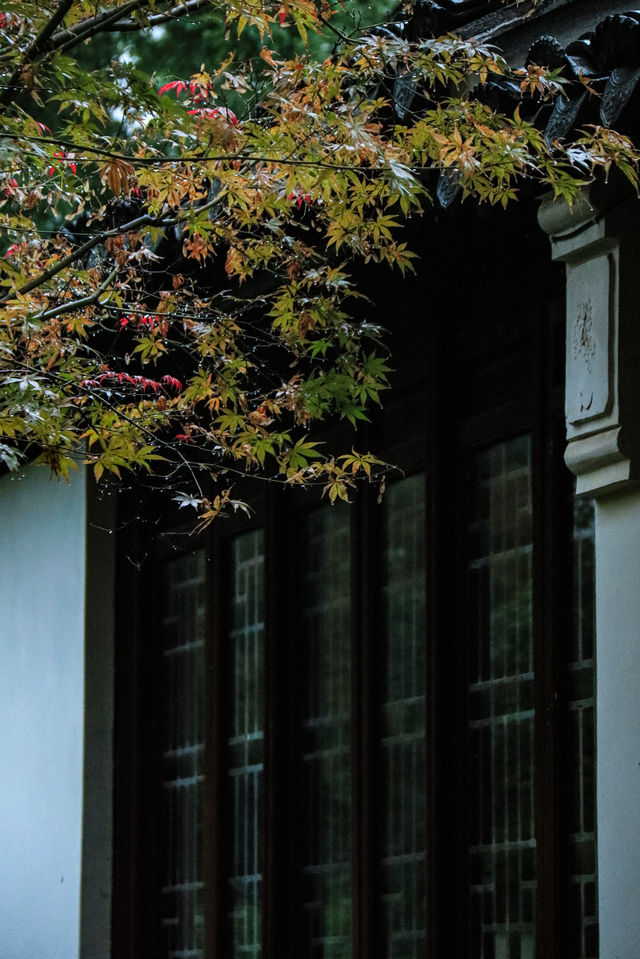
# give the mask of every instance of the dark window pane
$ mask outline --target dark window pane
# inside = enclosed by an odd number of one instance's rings
[[[475,456],[471,464],[470,490],[472,501],[469,530],[471,603],[467,618],[469,719],[468,736],[469,774],[470,959],[534,959],[535,852],[533,785],[533,749],[534,719],[533,698],[531,450],[529,437],[521,437],[495,446]]]
[[[264,590],[263,581],[264,551],[262,530],[256,530],[236,537],[231,543],[231,568],[232,584],[229,640],[230,658],[230,672],[229,681],[232,685],[231,734],[228,740],[229,767],[228,772],[231,801],[229,824],[231,832],[231,874],[229,880],[231,895],[231,944],[233,957],[258,957],[261,946],[261,827],[263,759],[264,669]]]
[[[384,499],[384,547],[383,592],[385,607],[386,641],[382,714],[382,774],[385,824],[382,842],[383,923],[386,958],[391,959],[415,959],[424,955],[425,928],[424,889],[425,825],[425,628],[424,477],[420,475],[392,484]]]
[[[302,662],[304,670],[305,702],[303,723],[304,817],[306,837],[302,856],[303,904],[308,956],[319,959],[348,959],[351,954],[351,880],[350,857],[352,807],[350,769],[350,705],[351,701],[350,612],[350,516],[348,507],[338,506],[314,511],[304,521],[303,536],[306,549],[303,570]]]
[[[163,929],[163,956],[173,959],[199,959],[203,954],[203,881],[202,844],[204,733],[204,554],[200,551],[173,558],[163,569],[162,614],[163,692],[163,736],[162,740],[163,782],[162,811],[164,843],[163,850],[161,921]]]
[[[569,792],[569,841],[571,849],[571,866],[569,908],[569,959],[596,959],[598,941],[595,782],[595,580],[594,557],[594,505],[592,500],[576,497],[574,503],[574,623],[567,666],[569,675],[568,732],[566,781]]]

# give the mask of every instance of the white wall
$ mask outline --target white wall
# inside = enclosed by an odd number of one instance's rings
[[[0,476],[0,959],[74,959],[78,956],[82,806],[82,759],[84,663],[85,523],[86,502],[84,475],[75,475],[70,485],[50,479],[47,469],[31,467],[20,477]]]
[[[597,693],[598,819],[598,856],[601,959],[636,959],[640,954],[640,491],[631,491],[599,500],[596,512]]]

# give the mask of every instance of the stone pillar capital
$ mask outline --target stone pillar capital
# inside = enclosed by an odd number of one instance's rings
[[[550,238],[553,260],[567,262],[577,257],[579,258],[595,244],[599,244],[604,238],[604,226],[602,214],[591,200],[588,188],[584,188],[571,206],[563,198],[554,198],[552,194],[543,195],[538,211],[538,224]]]
[[[617,208],[615,218],[597,208],[586,187],[571,207],[563,200],[544,197],[537,214],[540,226],[549,235],[553,260],[566,263],[566,370],[565,407],[567,446],[565,461],[577,477],[577,491],[602,496],[633,484],[640,478],[640,392],[635,384],[640,378],[640,355],[637,349],[640,324],[640,297],[634,253],[632,223],[639,217],[632,200]],[[628,207],[632,214],[626,222],[623,213]]]

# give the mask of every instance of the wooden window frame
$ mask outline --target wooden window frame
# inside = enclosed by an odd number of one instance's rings
[[[394,395],[397,408],[418,404],[429,411],[426,425],[408,422],[405,437],[389,441],[381,453],[411,472],[426,471],[426,596],[427,624],[425,728],[426,732],[426,956],[430,959],[467,959],[468,949],[460,910],[466,910],[466,866],[464,784],[456,757],[464,754],[465,724],[462,621],[451,614],[464,594],[465,529],[459,506],[464,501],[465,461],[473,452],[525,432],[532,433],[534,515],[534,621],[536,689],[536,806],[538,855],[536,959],[566,956],[564,920],[569,862],[562,835],[567,811],[560,782],[563,754],[563,687],[557,638],[569,634],[571,610],[566,598],[571,577],[571,479],[563,463],[562,384],[553,376],[563,325],[558,309],[530,316],[533,393],[480,412],[451,413],[451,393],[460,385],[445,320],[430,327],[419,379]],[[301,813],[291,788],[299,757],[295,687],[295,624],[300,608],[286,596],[296,565],[296,518],[311,501],[267,487],[257,497],[252,522],[224,521],[199,538],[211,555],[222,556],[228,538],[260,524],[265,529],[266,685],[263,864],[263,959],[300,959],[300,931],[296,924],[296,841]],[[114,952],[121,959],[136,959],[161,954],[151,932],[155,919],[150,893],[158,875],[152,851],[153,764],[144,745],[154,734],[154,671],[149,652],[153,642],[153,571],[148,564],[137,570],[121,557],[118,575],[119,593],[116,732]],[[379,825],[381,812],[375,785],[379,728],[376,662],[380,624],[380,525],[373,492],[364,489],[352,507],[352,703],[352,784],[355,827],[353,841],[353,959],[380,959]],[[224,787],[220,749],[224,726],[224,603],[211,603],[207,667],[210,685],[207,746],[206,959],[229,959],[225,949],[224,882],[217,864],[225,856]],[[227,596],[224,562],[208,563],[208,596]],[[120,557],[144,552],[134,525],[126,525],[120,536]],[[382,414],[362,430],[364,443],[384,425]]]

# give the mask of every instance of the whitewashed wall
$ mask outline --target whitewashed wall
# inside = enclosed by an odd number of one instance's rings
[[[47,469],[31,467],[19,478],[0,477],[0,959],[76,959],[79,952],[79,933],[82,801],[86,501],[84,476],[75,476],[70,485],[50,479]]]

